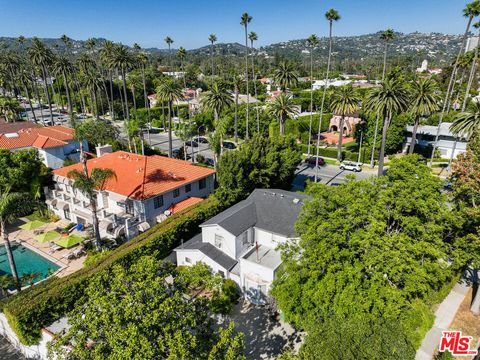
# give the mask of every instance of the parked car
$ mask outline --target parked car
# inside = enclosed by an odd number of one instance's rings
[[[200,143],[204,144],[208,144],[209,142],[207,138],[202,136],[200,136],[197,138],[197,142]]]
[[[340,166],[340,169],[344,170],[355,171],[353,172],[358,172],[362,171],[362,165],[364,164],[360,163],[347,161],[346,162],[342,162]]]
[[[230,150],[236,149],[236,145],[232,142],[226,141],[223,142],[223,147],[227,149],[231,149]]]
[[[214,166],[215,164],[214,160],[211,158],[206,158],[205,160],[205,164],[209,165],[210,166]]]
[[[184,160],[185,158],[180,149],[174,149],[172,152],[173,159],[174,158]],[[187,153],[186,155],[186,159],[191,159],[191,155]]]
[[[160,128],[152,127],[147,131],[151,134],[157,134],[164,131],[164,128]]]
[[[315,156],[307,158],[303,161],[307,164],[316,166],[315,165],[317,164],[317,157]],[[325,161],[322,157],[318,157],[318,165],[321,166],[325,165]]]
[[[198,143],[195,141],[189,141],[191,140],[185,142],[186,147],[187,146],[194,147],[198,147]]]

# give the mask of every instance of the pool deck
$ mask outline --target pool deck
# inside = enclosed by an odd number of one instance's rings
[[[51,244],[48,242],[42,244],[33,239],[35,235],[34,232],[46,232],[58,228],[62,228],[69,224],[67,221],[60,220],[56,222],[46,224],[34,230],[25,230],[19,229],[17,225],[10,229],[9,236],[9,241],[19,243],[33,251],[34,251],[60,267],[54,275],[60,277],[64,277],[81,269],[86,258],[86,254],[76,259],[68,260],[66,257],[69,253],[80,248],[80,245],[67,249],[63,249],[55,251],[51,251]],[[73,231],[72,233],[80,236],[85,237],[87,233],[83,232]],[[28,219],[20,219],[24,222],[28,222]],[[3,244],[3,240],[0,239],[0,244]]]

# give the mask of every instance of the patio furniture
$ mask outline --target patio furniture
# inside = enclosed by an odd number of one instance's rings
[[[58,232],[54,231],[47,231],[49,232],[41,233],[41,234],[34,237],[35,238],[33,239],[42,244],[48,242],[58,239],[61,235]]]
[[[51,247],[49,253],[54,253],[56,251],[61,250],[64,248],[58,245],[54,245],[52,246]]]
[[[20,226],[21,229],[26,230],[34,230],[44,225],[45,225],[45,223],[41,221],[37,220],[35,220],[24,224]]]
[[[81,237],[76,235],[69,235],[69,236],[61,238],[61,239],[55,241],[56,244],[64,248],[70,248],[80,243],[85,239]]]

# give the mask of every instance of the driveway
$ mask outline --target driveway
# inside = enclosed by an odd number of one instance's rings
[[[245,305],[241,298],[239,302],[234,308],[231,314],[226,321],[234,321],[236,330],[244,333],[245,349],[246,360],[267,359],[274,359],[278,357],[285,348],[292,348],[297,349],[300,347],[302,335],[294,330],[289,324],[276,320],[272,315],[268,308],[254,306],[245,301]]]

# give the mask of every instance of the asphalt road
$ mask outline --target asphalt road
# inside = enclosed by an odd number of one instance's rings
[[[338,166],[326,164],[326,165],[320,167],[318,171],[318,182],[328,185],[333,185],[333,186],[347,182],[346,177],[348,175],[353,175],[359,180],[368,178],[374,174],[366,169],[366,165],[363,166],[363,171],[357,173],[345,170],[341,170]],[[292,190],[297,191],[302,191],[304,188],[305,181],[310,180],[313,182],[315,178],[315,166],[302,163],[297,167],[296,176],[293,183]]]
[[[168,152],[168,132],[156,134],[150,134],[150,143],[154,148],[166,153]],[[209,144],[205,144],[199,143],[199,146],[193,148],[196,157],[200,152],[205,158],[213,159],[213,153],[210,149]],[[172,133],[172,146],[173,150],[178,149],[183,145],[182,141]],[[193,149],[191,147],[187,147],[187,152],[190,156]],[[147,142],[149,141],[148,134],[145,134],[145,138]]]

